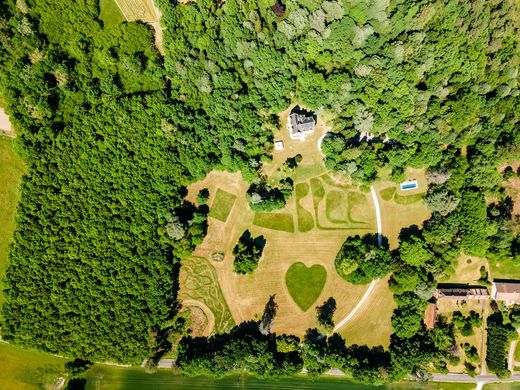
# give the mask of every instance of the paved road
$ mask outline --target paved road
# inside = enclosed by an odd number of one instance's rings
[[[500,379],[495,375],[479,375],[475,377],[472,377],[466,374],[432,374],[432,380],[436,382],[444,382],[467,383],[485,383],[508,382],[513,382],[520,381],[520,374],[513,374],[510,378],[504,379]]]
[[[508,369],[511,371],[513,371],[514,367],[514,362],[515,364],[514,357],[515,351],[517,343],[517,340],[513,340],[510,346],[508,358]]]

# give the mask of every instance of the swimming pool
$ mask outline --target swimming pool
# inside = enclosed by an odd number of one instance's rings
[[[400,187],[401,190],[410,190],[418,188],[418,184],[416,180],[412,181],[409,181],[401,184]]]

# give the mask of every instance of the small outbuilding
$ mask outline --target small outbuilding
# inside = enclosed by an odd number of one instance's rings
[[[280,151],[284,150],[284,142],[281,140],[277,141],[275,141],[274,146],[275,151]]]
[[[491,294],[494,299],[498,301],[502,301],[509,305],[516,304],[520,304],[520,281],[497,281],[492,283],[492,290]]]

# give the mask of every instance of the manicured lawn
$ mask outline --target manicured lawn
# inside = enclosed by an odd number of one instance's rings
[[[420,194],[407,195],[403,195],[395,194],[394,196],[394,200],[397,204],[406,205],[412,204],[418,202],[424,197],[424,193],[418,193]]]
[[[66,360],[61,358],[55,357],[49,354],[23,349],[6,343],[0,342],[0,389],[11,389],[15,390],[36,389],[51,388],[58,378],[64,371],[64,364]]]
[[[0,136],[0,281],[3,279],[8,260],[8,246],[13,234],[15,226],[14,220],[16,207],[19,197],[19,187],[24,168],[23,162],[16,156],[12,148],[13,140],[10,138]],[[1,290],[0,291],[0,305],[2,301]],[[1,281],[0,288],[2,287]]]
[[[285,279],[288,290],[291,296],[295,302],[303,311],[307,311],[316,301],[324,287],[327,276],[326,270],[323,266],[315,264],[308,268],[304,263],[299,262],[291,265],[286,274]]]
[[[492,278],[515,279],[520,279],[520,265],[512,261],[508,260],[504,260],[499,262],[491,261],[489,263]]]
[[[388,201],[392,200],[393,197],[396,191],[396,188],[394,187],[389,187],[384,189],[379,192],[380,195],[383,200]]]
[[[217,189],[217,192],[213,201],[210,211],[209,216],[221,221],[224,222],[226,221],[228,216],[232,209],[236,199],[236,196],[232,194],[221,189]]]
[[[124,17],[121,12],[114,0],[99,0],[100,13],[99,17],[103,22],[105,27],[110,27],[118,24],[124,22]]]
[[[286,213],[256,213],[253,222],[254,225],[274,230],[289,232],[291,233],[294,232],[294,223],[292,214]]]
[[[348,215],[347,200],[344,193],[336,190],[332,190],[327,193],[326,200],[326,215],[328,220],[333,223],[348,223],[349,221]]]
[[[296,207],[298,222],[298,230],[301,232],[307,232],[311,230],[314,226],[314,219],[313,215],[300,204],[300,200],[309,194],[309,184],[305,183],[298,183],[295,188],[296,196]]]

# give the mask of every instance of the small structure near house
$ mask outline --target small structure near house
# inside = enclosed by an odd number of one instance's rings
[[[487,288],[482,286],[456,285],[439,285],[435,292],[434,292],[433,296],[439,300],[443,299],[446,300],[462,301],[469,300],[486,300],[490,298],[490,296]]]
[[[302,109],[297,105],[291,112],[288,118],[287,127],[289,131],[290,135],[292,139],[298,139],[302,141],[305,140],[305,136],[313,133],[315,129],[316,125],[316,121],[314,113],[307,112]]]
[[[409,190],[417,189],[418,188],[418,184],[417,180],[413,179],[414,180],[409,180],[400,184],[400,189],[404,191]]]
[[[437,321],[437,305],[434,303],[429,303],[425,311],[424,322],[425,325],[427,329],[431,329],[435,328]]]
[[[504,301],[506,305],[519,304],[520,302],[520,281],[496,281],[492,283],[491,297],[498,301]]]
[[[282,151],[284,148],[284,142],[281,140],[277,141],[275,141],[274,146],[275,151]]]

